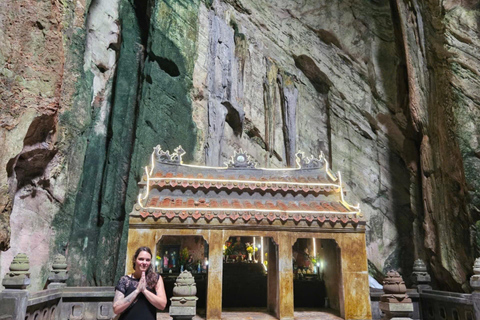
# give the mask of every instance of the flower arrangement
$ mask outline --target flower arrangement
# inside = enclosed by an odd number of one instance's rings
[[[228,240],[224,246],[223,245],[224,255],[229,256],[233,254],[233,246],[232,242],[229,241]]]
[[[258,248],[257,247],[253,247],[250,243],[247,243],[246,246],[246,251],[249,253],[253,254],[253,253],[258,251]]]

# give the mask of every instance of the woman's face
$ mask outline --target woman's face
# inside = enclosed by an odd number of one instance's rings
[[[151,255],[147,252],[145,251],[141,251],[138,255],[135,262],[135,271],[144,272],[146,272],[148,269],[151,263]]]

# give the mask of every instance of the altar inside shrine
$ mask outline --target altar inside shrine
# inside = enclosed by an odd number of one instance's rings
[[[371,319],[365,236],[365,222],[359,208],[348,204],[345,200],[340,174],[333,174],[323,156],[306,158],[301,153],[297,153],[297,168],[275,169],[259,169],[247,153],[237,152],[224,167],[208,167],[183,164],[181,146],[171,153],[157,146],[152,155],[150,165],[145,168],[137,203],[130,214],[127,259],[131,257],[138,246],[146,245],[155,249],[157,271],[165,275],[174,274],[187,267],[195,275],[204,275],[206,296],[205,301],[206,319],[222,319],[222,307],[229,307],[231,292],[256,291],[244,294],[243,301],[248,301],[250,295],[277,319],[294,319],[294,309],[310,298],[318,306],[328,306],[336,310],[343,319]],[[127,262],[127,273],[131,267]],[[255,288],[249,288],[250,281]]]

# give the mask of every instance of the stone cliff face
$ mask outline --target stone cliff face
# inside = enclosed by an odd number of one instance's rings
[[[138,192],[137,183],[155,145],[172,150],[180,144],[187,152],[185,161],[219,166],[237,149],[247,150],[262,166],[276,167],[294,166],[294,153],[299,150],[315,155],[324,152],[334,170],[339,170],[347,186],[349,202],[360,203],[368,222],[367,236],[369,264],[374,275],[394,267],[409,275],[415,258],[424,258],[440,289],[468,290],[467,281],[480,244],[480,184],[479,109],[480,67],[480,13],[474,1],[344,1],[156,0],[113,0],[33,2],[22,0],[0,10],[0,99],[1,103],[0,204],[0,276],[4,275],[15,253],[25,252],[30,256],[34,291],[44,286],[49,259],[58,252],[67,254],[72,284],[109,285],[124,271],[127,218]]]

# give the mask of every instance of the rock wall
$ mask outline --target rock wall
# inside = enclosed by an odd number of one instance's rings
[[[350,203],[360,203],[368,222],[367,240],[370,271],[375,275],[399,267],[404,275],[410,274],[414,259],[424,258],[440,289],[468,290],[468,278],[480,244],[480,197],[479,96],[479,11],[473,1],[333,1],[173,0],[106,0],[51,2],[21,0],[12,5],[0,4],[0,84],[0,148],[0,211],[0,277],[4,275],[15,253],[26,252],[30,257],[34,291],[45,284],[49,259],[59,252],[68,255],[72,285],[111,285],[124,272],[127,218],[138,192],[137,183],[155,145],[172,150],[180,144],[187,152],[186,162],[218,166],[240,147],[252,155],[263,167],[294,167],[294,153],[299,150],[315,155],[324,152],[334,170],[341,171]]]

